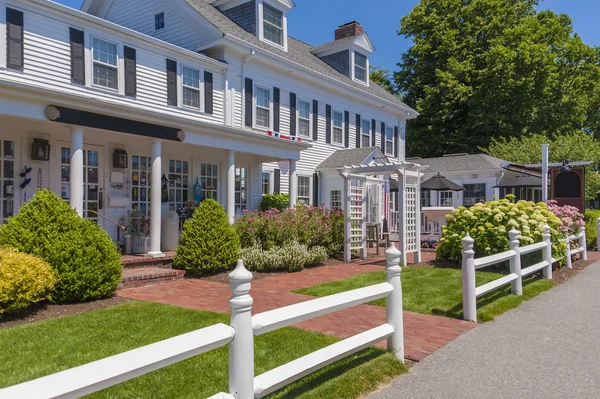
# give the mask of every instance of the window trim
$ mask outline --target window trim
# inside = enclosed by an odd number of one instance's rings
[[[449,190],[445,190],[447,191],[439,191],[438,194],[438,206],[441,207],[453,207],[454,201],[454,192]],[[450,205],[444,205],[442,202],[442,194],[448,194],[446,193],[450,193],[450,201],[451,201]]]
[[[386,129],[385,134],[385,146],[384,144],[385,155],[389,155],[393,157],[394,155],[394,126],[388,125],[386,125],[385,128]],[[386,151],[388,150],[387,145],[386,144],[391,143],[391,152]],[[391,131],[391,139],[388,138],[388,132]]]
[[[330,198],[329,204],[330,210],[343,210],[344,201],[343,198],[342,191],[344,191],[339,189],[337,190],[330,190]],[[333,203],[334,193],[339,193],[339,207],[335,208],[334,209]]]
[[[463,183],[464,190],[463,193],[463,199],[462,197],[463,206],[472,206],[478,203],[477,197],[468,197],[465,195],[467,191],[467,187],[465,186],[483,185],[483,197],[479,197],[485,201],[487,200],[487,183],[483,182],[473,182],[471,183]],[[475,202],[471,204],[466,204],[465,200],[467,199],[465,198],[475,198]]]
[[[333,109],[332,108],[331,127],[331,134],[332,132],[331,140],[331,144],[333,145],[340,146],[344,146],[345,119],[344,112]],[[336,113],[341,115],[341,126],[338,128],[341,129],[341,140],[342,141],[338,142],[334,140],[335,134],[335,129],[337,128],[335,125],[335,115]]]
[[[178,84],[179,88],[179,92],[178,96],[180,96],[179,103],[181,108],[182,108],[204,113],[205,111],[205,107],[203,95],[204,91],[203,69],[190,66],[190,65],[180,62],[179,65]],[[184,88],[188,88],[198,90],[199,102],[199,106],[195,107],[188,105],[184,105]],[[184,67],[193,70],[198,71],[198,78],[199,87],[195,88],[190,86],[184,85]]]
[[[313,131],[312,127],[313,117],[312,101],[308,101],[297,97],[296,102],[296,116],[297,136],[301,137],[304,139],[312,139],[312,135]],[[301,118],[300,115],[300,102],[308,104],[308,118]],[[300,120],[308,121],[308,134],[304,135],[300,133]]]
[[[368,86],[369,84],[369,61],[368,56],[362,53],[355,50],[351,52],[351,61],[352,69],[351,67],[352,75],[352,79],[355,81]],[[366,65],[364,69],[365,69],[365,80],[361,80],[356,77],[356,69],[357,65],[356,60],[356,54],[360,54],[358,55],[365,57]],[[361,67],[359,66],[359,68],[363,68]]]
[[[269,171],[262,171],[261,176],[261,190],[262,196],[273,194],[274,190],[273,177],[273,173]],[[265,181],[263,179],[267,174],[268,178],[268,188],[267,193],[264,193],[264,185]]]
[[[159,11],[161,12],[156,12],[154,15],[154,32],[156,32],[163,31],[166,27],[166,15],[164,11]],[[157,17],[162,14],[162,26],[161,28],[157,28]]]
[[[312,204],[312,176],[308,175],[302,175],[298,174],[297,177],[297,200],[298,202],[301,198],[303,199],[307,199],[307,201],[306,205],[309,206]],[[308,187],[307,185],[308,193],[308,197],[306,196],[300,196],[300,179],[302,178],[306,178],[308,182]]]
[[[282,50],[286,52],[288,51],[288,32],[287,15],[287,11],[281,9],[275,4],[269,0],[258,0],[255,7],[256,15],[257,37],[262,41]],[[282,44],[275,43],[265,38],[264,33],[264,4],[282,13]]]
[[[254,84],[253,103],[253,128],[258,130],[269,131],[273,128],[273,99],[272,90],[259,84]],[[269,125],[268,127],[257,125],[257,116],[258,100],[257,102],[258,94],[258,89],[266,90],[269,94]],[[263,107],[259,107],[262,109],[267,109]]]
[[[373,132],[371,130],[372,121],[371,119],[361,118],[361,124],[360,128],[361,134],[361,148],[370,147],[372,147],[372,136]],[[367,146],[363,146],[363,138],[367,136],[363,128],[365,126],[365,122],[368,122],[368,139],[369,141]]]
[[[90,82],[89,86],[97,89],[114,93],[122,94],[122,90],[124,90],[124,74],[122,78],[123,69],[122,64],[124,60],[122,53],[122,47],[121,43],[105,39],[101,36],[92,33],[90,34],[89,51],[90,60],[89,67],[91,70],[89,75],[90,77]],[[94,39],[96,39],[116,46],[116,65],[107,64],[103,62],[94,60]],[[116,69],[116,78],[117,88],[112,88],[100,85],[94,83],[95,78],[94,67],[96,63],[97,63],[103,66]]]

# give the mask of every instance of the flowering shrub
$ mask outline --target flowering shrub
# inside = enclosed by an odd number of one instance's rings
[[[310,248],[320,246],[325,247],[329,256],[337,256],[342,252],[344,235],[343,214],[340,210],[330,210],[324,207],[315,207],[298,204],[296,208],[283,210],[273,209],[261,212],[257,211],[251,212],[237,218],[234,225],[239,236],[242,248],[249,248],[258,243],[263,250],[269,250],[275,247],[280,247],[290,241],[295,241]]]
[[[127,216],[123,216],[119,218],[119,224],[124,225],[126,230],[125,229],[125,233],[135,237],[144,237],[148,236],[150,228],[150,219],[143,213],[137,209],[133,209],[127,213]]]
[[[316,246],[309,249],[306,245],[300,244],[295,241],[290,241],[279,247],[274,247],[268,250],[264,250],[260,244],[256,243],[252,246],[241,250],[240,256],[244,262],[245,267],[252,271],[266,272],[280,270],[284,270],[292,272],[301,270],[306,267],[315,266],[326,260],[328,256],[327,251],[324,247]]]
[[[482,257],[502,252],[509,249],[509,242],[508,231],[514,227],[520,232],[519,239],[522,246],[542,241],[543,237],[543,228],[546,223],[550,228],[553,257],[559,259],[566,254],[566,244],[560,240],[564,239],[564,234],[560,231],[563,221],[551,211],[546,203],[536,203],[524,201],[512,202],[513,196],[507,196],[507,199],[478,204],[470,208],[460,207],[454,210],[452,214],[446,216],[447,225],[443,227],[442,236],[436,249],[437,259],[442,260],[461,260],[462,245],[461,241],[468,232],[475,241],[474,248],[476,257]]]
[[[264,211],[274,208],[280,210],[280,211],[288,207],[289,201],[289,195],[281,193],[275,193],[271,194],[264,195],[261,204],[261,210]]]
[[[560,207],[555,200],[549,200],[545,203],[548,205],[548,209],[554,213],[558,217],[559,217],[562,223],[559,227],[559,231],[564,235],[572,235],[577,234],[582,227],[585,227],[584,215],[579,212],[578,208],[568,205]]]

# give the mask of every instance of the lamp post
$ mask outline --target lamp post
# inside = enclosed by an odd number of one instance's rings
[[[548,157],[549,144],[542,144],[542,201],[545,202],[548,200],[548,161],[549,155]]]

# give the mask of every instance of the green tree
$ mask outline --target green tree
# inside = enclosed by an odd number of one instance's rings
[[[380,66],[370,66],[370,80],[376,83],[390,93],[397,96],[398,92],[397,88],[392,81],[390,75],[390,71],[385,69]]]
[[[593,163],[586,167],[586,199],[595,199],[600,193],[600,152],[600,141],[593,135],[580,131],[568,134],[558,135],[554,139],[538,134],[527,137],[504,139],[492,139],[491,145],[486,149],[481,149],[490,155],[519,164],[541,164],[541,145],[545,143],[549,144],[549,159],[550,163],[562,162],[566,160],[575,161],[589,161]]]
[[[406,102],[420,113],[419,118],[409,121],[407,136],[408,154],[415,156],[433,156],[451,152],[471,152],[478,147],[487,147],[493,137],[510,137],[543,133],[551,136],[576,130],[597,131],[599,126],[600,82],[600,53],[598,48],[585,45],[573,30],[571,19],[567,15],[537,10],[538,0],[422,0],[410,13],[401,19],[399,34],[413,40],[413,46],[401,57],[400,70],[394,74],[394,78]]]

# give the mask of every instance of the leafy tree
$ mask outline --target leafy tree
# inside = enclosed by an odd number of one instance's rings
[[[390,71],[385,69],[380,66],[370,66],[370,80],[376,83],[390,93],[394,95],[398,94],[397,88],[390,78]]]
[[[410,13],[401,19],[399,34],[413,39],[413,46],[403,55],[399,65],[401,70],[393,75],[406,102],[420,112],[420,117],[410,121],[407,130],[408,153],[415,156],[433,156],[451,152],[471,152],[478,147],[487,147],[492,138],[520,136],[542,133],[552,135],[578,130],[597,131],[600,125],[600,53],[598,48],[585,45],[573,31],[571,18],[564,14],[557,15],[551,11],[536,11],[539,0],[422,0]]]
[[[593,135],[578,131],[569,134],[559,135],[554,139],[538,134],[527,137],[504,139],[492,139],[491,145],[486,149],[481,149],[490,155],[519,164],[541,164],[541,145],[545,143],[549,144],[549,161],[553,163],[567,160],[574,161],[589,161],[593,163],[586,167],[586,199],[595,199],[600,193],[600,152],[600,141]]]

